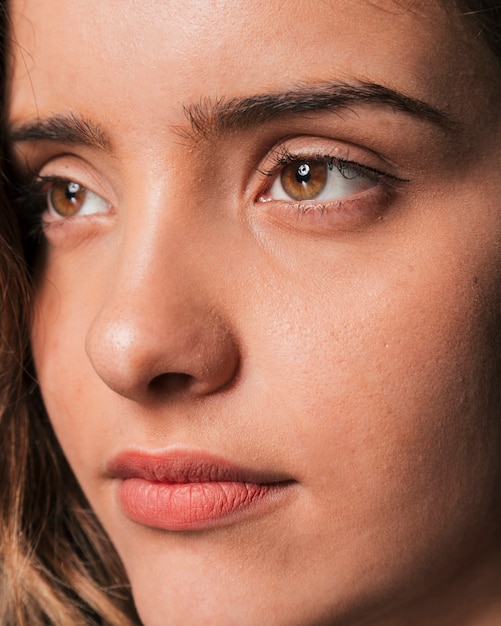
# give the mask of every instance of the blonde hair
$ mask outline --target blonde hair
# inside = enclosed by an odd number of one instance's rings
[[[27,270],[21,254],[19,234],[5,209],[7,200],[1,193],[0,204],[4,210],[0,211],[0,287],[2,294],[0,305],[0,436],[2,451],[0,469],[0,623],[4,626],[32,626],[36,624],[52,624],[60,626],[94,624],[130,625],[138,623],[124,571],[112,545],[86,502],[57,442],[45,412],[30,368],[28,344],[29,315],[31,298]]]
[[[51,624],[59,626],[94,624],[128,625],[139,624],[123,567],[110,541],[87,503],[54,435],[36,384],[29,352],[31,289],[20,230],[9,207],[14,203],[6,195],[6,179],[1,178],[0,198],[0,432],[0,623],[4,626],[32,626],[38,624]],[[484,0],[457,0],[456,7],[474,17],[477,30],[497,57],[501,58],[501,3]],[[0,32],[4,37],[0,82],[5,83],[6,69],[5,36],[7,24],[5,2],[0,1]],[[8,163],[2,158],[0,172],[8,172]],[[1,111],[6,111],[3,93],[0,100]]]
[[[111,543],[87,503],[56,440],[42,403],[31,367],[28,336],[30,327],[31,297],[30,279],[23,251],[20,229],[14,218],[13,203],[7,196],[6,174],[8,168],[4,148],[0,157],[0,277],[0,583],[0,623],[4,626],[29,626],[51,624],[58,626],[104,624],[128,626],[139,623],[122,565]],[[5,2],[0,2],[0,23],[1,85],[5,83],[7,57],[5,36],[7,23]],[[5,96],[2,88],[0,111],[5,112]]]

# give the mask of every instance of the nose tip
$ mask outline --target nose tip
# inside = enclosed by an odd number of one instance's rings
[[[184,392],[195,396],[208,395],[228,386],[235,377],[239,364],[239,353],[237,345],[227,326],[214,316],[185,315],[176,323],[157,317],[139,315],[126,317],[108,310],[97,317],[88,333],[86,341],[86,352],[95,371],[110,389],[127,398],[138,401],[163,395]]]

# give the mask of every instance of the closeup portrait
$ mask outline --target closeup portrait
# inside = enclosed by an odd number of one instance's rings
[[[501,0],[0,0],[0,626],[501,626]]]

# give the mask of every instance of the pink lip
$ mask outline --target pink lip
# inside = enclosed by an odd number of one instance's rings
[[[186,453],[176,452],[164,455],[148,454],[129,450],[118,455],[107,465],[107,474],[112,478],[120,479],[118,494],[123,513],[131,520],[143,525],[166,530],[200,530],[231,523],[245,516],[272,506],[283,497],[287,489],[294,481],[282,475],[258,472],[241,468],[216,457],[199,453]]]

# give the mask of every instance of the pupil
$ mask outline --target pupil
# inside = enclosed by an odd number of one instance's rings
[[[310,180],[311,174],[311,169],[309,163],[303,163],[298,166],[296,174],[296,179],[298,183],[305,184]]]
[[[80,190],[80,186],[79,184],[74,182],[70,182],[67,186],[65,195],[68,200],[73,200],[75,196],[79,191]]]

